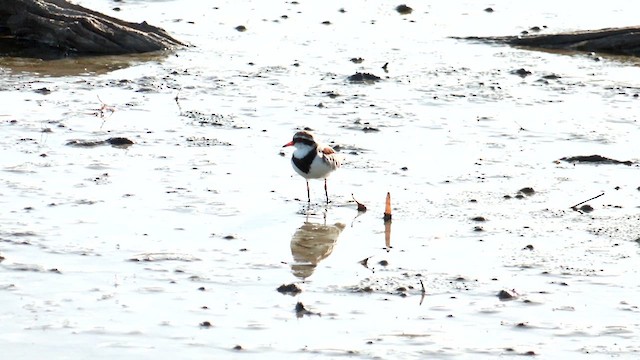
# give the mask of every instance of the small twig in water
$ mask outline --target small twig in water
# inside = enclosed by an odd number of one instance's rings
[[[101,130],[106,121],[105,116],[105,112],[109,112],[109,116],[110,116],[115,112],[115,108],[106,104],[101,100],[99,96],[97,96],[98,99],[101,105],[99,109],[94,109],[95,112],[92,114],[99,117],[104,120],[103,121],[100,127]]]
[[[595,199],[600,197],[604,195],[605,194],[604,192],[600,194],[591,198],[581,202],[572,206],[571,207],[572,210],[577,211],[578,211],[578,209],[577,207],[587,202]]]
[[[358,201],[359,200],[356,200],[352,192],[352,198],[357,205],[357,211],[360,212],[366,212],[367,210],[366,206]]]
[[[179,90],[178,92],[174,98],[175,101],[178,107],[179,113],[182,114],[181,106],[179,102],[179,92],[180,94]]]

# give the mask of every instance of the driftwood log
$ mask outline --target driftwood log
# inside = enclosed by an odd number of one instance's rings
[[[623,28],[611,28],[563,33],[553,34],[545,34],[518,36],[490,37],[468,37],[463,39],[503,43],[514,46],[519,46],[544,49],[557,49],[573,51],[580,51],[619,55],[640,56],[640,27],[625,27]]]
[[[184,44],[170,36],[162,29],[145,23],[133,23],[120,20],[63,0],[0,0],[0,54],[11,56],[29,56],[45,58],[86,55],[105,55],[141,53],[174,48]]]

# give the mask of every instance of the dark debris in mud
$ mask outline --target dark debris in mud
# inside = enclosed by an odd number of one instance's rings
[[[304,305],[300,302],[297,302],[296,306],[295,307],[296,317],[301,318],[306,315],[307,316],[309,316],[314,315],[321,316],[321,313],[317,312],[313,312],[306,309]]]
[[[511,71],[511,74],[517,75],[523,78],[524,78],[532,74],[532,72],[523,68],[522,68],[515,70]]]
[[[606,193],[602,193],[598,195],[590,198],[572,206],[571,207],[572,210],[577,211],[583,213],[588,213],[594,210],[594,208],[590,205],[585,203],[598,198],[602,196]],[[579,208],[577,207],[580,206]]]
[[[105,145],[110,145],[114,147],[126,148],[134,144],[133,140],[123,137],[114,137],[103,140],[92,140],[76,139],[70,140],[65,144],[68,146],[84,148],[88,148],[100,146]]]
[[[167,253],[149,253],[145,254],[140,254],[127,260],[134,262],[147,262],[170,261],[177,261],[188,262],[199,261],[200,259],[190,255],[185,254]]]
[[[348,287],[349,291],[356,293],[381,294],[398,296],[403,298],[412,295],[418,295],[424,297],[427,293],[425,286],[425,282],[421,273],[414,273],[404,272],[400,276],[378,277],[374,277],[363,279],[360,284]],[[469,287],[465,285],[466,279],[459,277],[460,281],[456,280],[447,281],[438,285],[457,290],[469,290]],[[472,280],[468,283],[477,283]]]
[[[8,269],[16,271],[25,272],[32,272],[43,273],[47,272],[51,273],[62,274],[57,268],[45,269],[39,265],[32,264],[12,263],[14,264],[3,265]]]
[[[277,291],[283,294],[287,294],[293,296],[297,295],[298,294],[303,291],[295,284],[289,284],[287,285],[283,284],[277,288]]]
[[[355,74],[351,75],[347,78],[349,82],[355,83],[368,84],[372,84],[382,80],[383,79],[373,74],[356,72]]]
[[[413,11],[413,9],[405,4],[400,4],[402,5],[398,5],[395,9],[399,14],[403,15],[407,15],[412,13]]]
[[[111,183],[110,178],[109,180],[109,175],[108,173],[104,173],[100,175],[89,179],[88,180],[96,184],[97,185],[103,185]]]
[[[559,160],[572,163],[582,163],[603,164],[623,164],[629,166],[633,165],[635,163],[631,161],[622,161],[605,157],[600,155],[590,155],[586,156],[580,156],[564,157]]]
[[[593,211],[594,209],[591,205],[587,204],[583,205],[578,209],[582,212],[587,213],[588,213]]]
[[[353,125],[342,125],[341,127],[346,129],[353,130],[362,131],[366,133],[376,132],[380,132],[380,128],[372,125],[368,122],[362,122],[359,120],[353,121]]]
[[[232,144],[228,142],[222,141],[217,139],[213,139],[204,137],[187,137],[186,140],[188,146],[193,147],[201,147],[224,146],[231,146]]]
[[[511,289],[512,290],[500,290],[497,296],[501,301],[513,300],[518,299],[519,295],[515,290]]]
[[[534,194],[535,192],[535,190],[531,187],[525,187],[521,189],[518,192],[525,195],[530,196]]]
[[[534,351],[530,350],[520,353],[519,354],[519,355],[528,356],[534,356],[539,355]],[[509,353],[518,354],[515,349],[511,348],[505,348],[505,351]]]
[[[9,243],[15,245],[31,245],[33,244],[26,240],[16,240],[0,238],[0,242],[4,242]]]
[[[359,261],[359,265],[360,264],[366,268],[368,268],[368,260],[372,257],[366,257],[368,258],[364,258],[364,259]]]
[[[249,127],[242,124],[238,124],[234,116],[212,113],[208,114],[195,110],[181,112],[180,116],[184,117],[192,121],[192,123],[202,126],[212,126],[229,128],[238,129],[244,129]]]
[[[515,195],[508,195],[510,194],[503,195],[503,199],[507,200],[510,199],[514,198],[519,199],[524,199],[528,196],[531,196],[535,194],[535,190],[531,187],[524,187],[517,191]]]

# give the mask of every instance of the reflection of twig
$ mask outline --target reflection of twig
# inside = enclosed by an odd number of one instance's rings
[[[178,92],[174,98],[175,101],[178,107],[179,113],[182,114],[181,105],[180,107],[179,98],[179,92],[180,94],[179,90]]]
[[[390,238],[391,236],[391,221],[385,221],[384,223],[385,229],[384,233],[385,237],[385,247],[388,253],[392,247]]]
[[[351,223],[351,227],[353,227],[356,219],[360,216],[364,214],[366,211],[366,206],[365,206],[357,201],[353,195],[352,193],[352,197],[354,201],[358,204],[358,211],[356,215],[353,219]]]
[[[571,207],[572,210],[577,211],[578,211],[577,207],[587,202],[595,199],[600,197],[604,195],[605,194],[604,192],[600,194],[591,198],[581,202],[572,206]]]
[[[421,299],[419,305],[421,305],[426,295],[426,291],[422,280],[419,280],[421,285]]]

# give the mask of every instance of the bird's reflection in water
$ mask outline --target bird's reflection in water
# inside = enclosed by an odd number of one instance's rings
[[[329,256],[332,252],[335,245],[340,234],[345,227],[343,223],[337,223],[330,225],[310,222],[307,220],[301,227],[296,230],[292,237],[290,245],[294,262],[291,265],[292,273],[297,277],[303,280],[312,275],[318,263]]]

